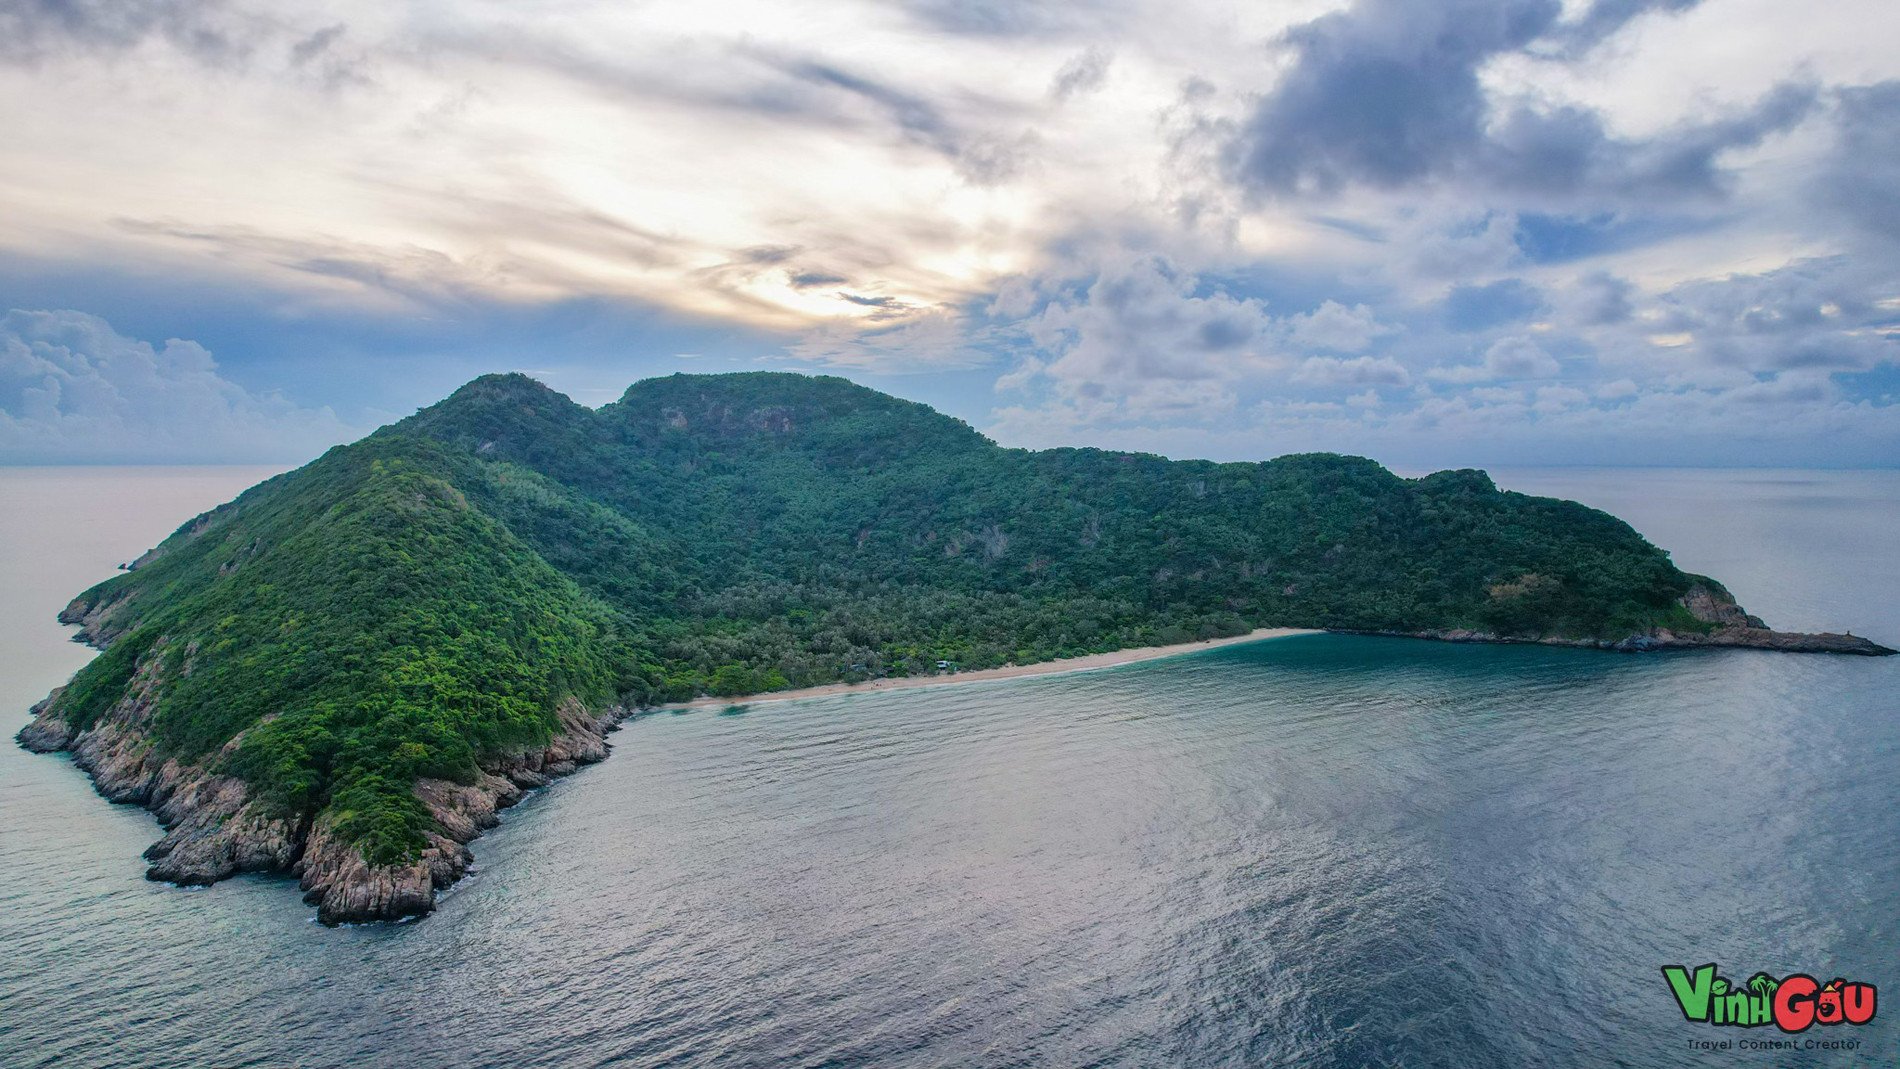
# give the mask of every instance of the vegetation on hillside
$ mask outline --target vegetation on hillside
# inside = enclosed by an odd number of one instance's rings
[[[1481,471],[1452,471],[1408,481],[1365,459],[1319,453],[1229,465],[1087,449],[1012,451],[929,409],[830,378],[751,374],[648,379],[596,412],[520,376],[486,376],[436,406],[257,487],[180,529],[135,570],[87,591],[76,605],[110,649],[80,673],[52,711],[83,727],[146,678],[155,744],[184,759],[216,762],[295,814],[328,812],[374,863],[391,863],[419,849],[429,818],[410,790],[418,776],[469,780],[483,761],[545,743],[562,699],[640,704],[936,670],[939,660],[976,668],[1233,634],[1267,624],[1405,630],[1465,627],[1521,636],[1619,637],[1657,626],[1698,627],[1676,601],[1692,581],[1623,522],[1581,505],[1499,491]]]

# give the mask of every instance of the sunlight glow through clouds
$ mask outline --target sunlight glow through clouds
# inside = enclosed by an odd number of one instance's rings
[[[1560,457],[1652,409],[1671,418],[1628,433],[1632,449],[1672,423],[1684,440],[1715,441],[1734,404],[1785,406],[1742,450],[1767,459],[1821,422],[1850,420],[1866,434],[1860,462],[1900,453],[1894,394],[1900,250],[1900,63],[1882,43],[1900,38],[1894,5],[1851,0],[1815,12],[1759,0],[1317,0],[1271,5],[1099,0],[1024,2],[331,3],[318,8],[95,1],[58,15],[39,2],[0,13],[0,127],[0,247],[19,267],[0,271],[3,304],[144,317],[145,335],[220,338],[219,363],[258,387],[352,411],[324,362],[345,359],[363,375],[364,409],[425,403],[475,358],[455,351],[494,334],[534,348],[512,364],[568,368],[586,388],[678,367],[783,365],[912,378],[910,393],[1026,443],[1122,437],[1179,453],[1303,446],[1440,456],[1442,429],[1459,421]],[[392,336],[410,357],[379,358]]]

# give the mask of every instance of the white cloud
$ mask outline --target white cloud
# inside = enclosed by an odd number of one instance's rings
[[[891,317],[888,321],[833,320],[803,333],[802,338],[786,347],[786,353],[797,360],[826,366],[881,372],[910,372],[977,367],[991,362],[990,355],[972,345],[961,316],[952,310],[939,308]]]
[[[1561,386],[1545,386],[1537,389],[1533,409],[1541,413],[1557,412],[1587,403],[1590,399],[1589,393],[1573,387]]]
[[[1600,400],[1613,402],[1630,398],[1638,394],[1639,390],[1635,382],[1628,378],[1622,378],[1604,384],[1596,389],[1596,397]]]
[[[1348,359],[1310,357],[1303,362],[1292,376],[1296,382],[1325,387],[1354,386],[1403,386],[1409,384],[1410,376],[1404,367],[1390,358],[1362,356]]]
[[[1486,350],[1482,363],[1475,365],[1457,365],[1432,368],[1427,373],[1428,378],[1454,384],[1464,384],[1494,380],[1515,380],[1549,378],[1559,373],[1560,365],[1534,341],[1519,336],[1508,336],[1495,342]]]
[[[161,463],[305,460],[360,433],[344,424],[328,409],[304,409],[279,397],[254,395],[221,376],[210,353],[196,343],[173,339],[160,346],[122,336],[101,319],[76,311],[13,311],[0,318],[0,460],[9,463]]]
[[[1040,373],[1066,402],[1120,418],[1182,412],[1197,404],[1222,410],[1233,402],[1229,384],[1260,373],[1279,362],[1270,352],[1273,322],[1261,300],[1200,291],[1200,279],[1160,256],[1111,256],[1082,290],[1052,301],[1025,325],[1031,341],[1049,357]]]
[[[1559,370],[1559,363],[1534,342],[1520,337],[1507,337],[1496,342],[1486,350],[1484,365],[1492,377],[1502,379],[1525,379],[1546,378],[1556,375]]]
[[[1290,341],[1296,348],[1328,350],[1340,353],[1355,353],[1366,349],[1374,339],[1392,332],[1393,328],[1379,322],[1370,308],[1362,303],[1349,307],[1332,300],[1325,300],[1314,312],[1292,316],[1287,320]]]

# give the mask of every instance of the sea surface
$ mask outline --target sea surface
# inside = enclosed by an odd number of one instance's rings
[[[619,731],[611,759],[533,795],[476,845],[477,870],[420,923],[327,929],[286,879],[255,877],[190,891],[145,882],[139,851],[159,834],[148,813],[104,803],[70,762],[0,745],[0,1067],[38,1066],[1448,1066],[1895,1065],[1900,1043],[1900,661],[1731,651],[1638,655],[1311,635],[1081,674],[642,716]],[[1900,473],[1561,469],[1494,472],[1506,488],[1567,495],[1616,512],[1779,627],[1848,629],[1900,646]],[[267,473],[248,469],[0,469],[0,728],[11,736],[34,703],[88,657],[52,619],[66,599],[201,510]],[[1859,1040],[1854,1051],[1697,1051],[1693,1042],[1786,1037],[1685,1022],[1658,967],[1713,962],[1739,984],[1758,970],[1872,981],[1885,997],[1876,1021],[1792,1038]]]

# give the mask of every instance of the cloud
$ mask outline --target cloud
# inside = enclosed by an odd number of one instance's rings
[[[1598,327],[1619,324],[1628,320],[1634,312],[1636,287],[1626,280],[1604,271],[1594,271],[1577,278],[1573,284],[1557,294],[1557,301],[1564,317],[1572,323],[1585,327]]]
[[[1410,383],[1410,376],[1404,367],[1392,359],[1363,356],[1349,359],[1313,357],[1306,359],[1293,374],[1293,379],[1301,383],[1325,387],[1404,386]]]
[[[1359,0],[1347,9],[1327,14],[1287,33],[1284,41],[1294,54],[1293,64],[1248,120],[1237,148],[1242,178],[1256,187],[1279,193],[1335,192],[1352,183],[1394,186],[1426,177],[1482,145],[1486,100],[1477,69],[1490,56],[1527,45],[1554,22],[1559,6],[1554,0],[1424,3],[1401,0]]]
[[[1525,338],[1509,337],[1498,341],[1488,348],[1485,355],[1484,366],[1494,379],[1526,379],[1551,377],[1559,372],[1559,363],[1535,343]]]
[[[1837,140],[1815,189],[1819,202],[1839,213],[1860,234],[1900,247],[1900,79],[1840,90],[1835,117]]]
[[[1051,85],[1050,96],[1059,101],[1066,101],[1074,97],[1095,91],[1105,83],[1109,67],[1112,61],[1112,53],[1100,47],[1092,46],[1068,60],[1057,73]]]
[[[855,320],[834,320],[812,329],[784,348],[787,355],[797,361],[832,368],[891,373],[934,371],[975,367],[990,363],[994,359],[967,336],[963,317],[952,308],[913,310],[893,323],[874,319],[870,326]],[[877,299],[859,298],[855,303],[877,304]]]
[[[1328,350],[1344,353],[1358,352],[1365,349],[1375,338],[1391,332],[1392,328],[1379,322],[1370,308],[1363,304],[1348,307],[1332,300],[1325,300],[1315,311],[1291,317],[1288,321],[1290,342],[1298,348]]]
[[[1480,364],[1434,368],[1427,373],[1429,378],[1447,383],[1470,383],[1497,380],[1515,380],[1549,378],[1561,371],[1558,362],[1533,341],[1522,337],[1505,337],[1493,343],[1486,351]]]
[[[369,420],[436,398],[474,374],[531,360],[577,398],[613,397],[630,379],[677,369],[720,370],[790,362],[857,375],[978,420],[976,406],[1005,405],[1010,426],[1085,442],[1167,443],[1176,452],[1329,448],[1425,456],[1455,430],[1497,455],[1601,459],[1696,438],[1721,418],[1857,427],[1878,442],[1900,383],[1900,67],[1884,44],[1900,26],[1891,4],[1849,0],[1833,17],[1675,0],[1345,0],[1241,7],[1147,0],[847,0],[788,8],[758,0],[658,6],[631,20],[608,4],[454,6],[345,0],[310,10],[259,1],[0,0],[0,187],[0,307],[84,308],[144,338],[194,337],[218,353],[216,377]]]
[[[843,291],[839,291],[836,295],[841,299],[856,305],[882,309],[901,309],[906,306],[898,298],[886,295],[876,296],[866,296]]]
[[[235,15],[219,0],[10,0],[0,6],[0,61],[34,64],[63,55],[124,51],[151,39],[160,40],[204,62],[230,62],[249,54],[260,21]]]
[[[849,283],[849,279],[845,276],[812,270],[793,272],[788,277],[788,281],[791,286],[800,289]]]
[[[1771,91],[1749,109],[1706,122],[1685,124],[1651,139],[1637,140],[1611,136],[1600,114],[1574,105],[1544,109],[1528,105],[1516,105],[1484,136],[1467,162],[1482,183],[1516,192],[1590,203],[1713,198],[1727,191],[1730,178],[1721,165],[1725,154],[1760,145],[1768,136],[1789,130],[1812,112],[1819,94],[1812,85],[1783,85]]]
[[[1055,299],[1025,324],[1029,337],[1049,358],[1042,373],[1065,399],[1120,414],[1179,408],[1190,398],[1208,398],[1225,407],[1232,400],[1223,382],[1258,369],[1270,358],[1272,320],[1263,303],[1214,290],[1202,292],[1200,278],[1160,256],[1111,258],[1082,288]]]
[[[1637,396],[1641,391],[1631,379],[1623,378],[1604,384],[1596,389],[1597,400],[1612,402],[1624,400]]]
[[[1545,304],[1543,296],[1537,288],[1522,279],[1512,278],[1485,285],[1458,285],[1451,290],[1445,302],[1445,314],[1448,325],[1455,331],[1472,332],[1521,321],[1541,311]]]
[[[1611,0],[1594,4],[1578,21],[1565,22],[1559,0],[1357,0],[1350,6],[1289,30],[1282,41],[1293,62],[1238,129],[1227,158],[1239,179],[1257,192],[1280,196],[1336,194],[1350,187],[1396,188],[1447,177],[1488,189],[1599,200],[1636,196],[1707,196],[1723,189],[1719,162],[1726,152],[1753,146],[1803,119],[1816,101],[1812,87],[1782,86],[1745,111],[1679,127],[1651,140],[1613,136],[1599,113],[1586,107],[1496,99],[1481,75],[1496,57],[1542,48],[1575,57],[1587,51],[1634,19],[1651,11],[1680,12],[1694,6],[1693,0]]]
[[[987,185],[1003,182],[1022,172],[1037,143],[1032,132],[1005,134],[991,129],[972,129],[951,117],[937,99],[820,57],[745,49],[739,52],[784,76],[792,84],[766,87],[726,99],[728,106],[759,108],[782,120],[800,117],[845,125],[865,125],[867,116],[896,130],[903,141],[933,150],[952,162],[960,176],[973,183]],[[992,100],[988,111],[1006,115],[1011,110]]]
[[[1558,47],[1573,56],[1590,49],[1618,32],[1633,19],[1652,11],[1679,13],[1698,7],[1702,0],[1594,0],[1579,18],[1559,24],[1553,36]]]
[[[1025,37],[1034,38],[1057,36],[1087,30],[1099,32],[1108,27],[1126,11],[1126,5],[1116,0],[902,0],[901,6],[932,29],[980,37],[1003,38]]]
[[[329,409],[305,409],[277,396],[255,396],[221,376],[209,352],[191,341],[169,340],[160,347],[120,335],[101,319],[77,311],[11,311],[0,319],[0,459],[7,463],[201,463],[234,461],[302,461],[361,432],[344,425]]]
[[[1839,256],[1798,261],[1770,271],[1685,282],[1658,296],[1655,319],[1643,325],[1649,331],[1687,336],[1683,346],[1717,366],[1764,372],[1796,370],[1864,371],[1900,358],[1900,338],[1887,331],[1898,319],[1893,302],[1900,294],[1900,277],[1884,263]]]
[[[1589,402],[1590,394],[1574,387],[1557,385],[1540,387],[1536,390],[1533,410],[1545,414],[1561,412]]]
[[[291,47],[290,60],[294,66],[304,66],[326,53],[347,31],[347,26],[342,23],[337,23],[319,29],[298,41]]]
[[[1635,209],[1577,214],[1557,214],[1542,212],[1524,212],[1517,214],[1513,242],[1526,259],[1535,264],[1557,264],[1604,256],[1711,229],[1719,220],[1687,214],[1660,214]]]

